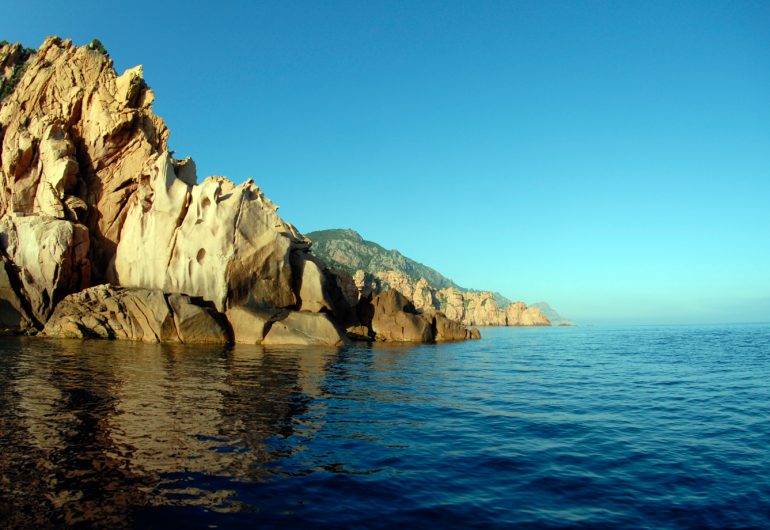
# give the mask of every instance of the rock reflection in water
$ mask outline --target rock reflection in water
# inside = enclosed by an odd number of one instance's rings
[[[215,486],[217,476],[240,482],[263,481],[271,472],[270,462],[304,449],[301,440],[312,436],[323,423],[323,407],[310,405],[322,392],[324,373],[337,356],[338,350],[199,347],[122,343],[7,339],[0,369],[0,405],[2,409],[0,469],[0,516],[11,526],[37,526],[91,524],[110,526],[130,525],[134,507],[200,505],[223,512],[240,509],[229,488]]]

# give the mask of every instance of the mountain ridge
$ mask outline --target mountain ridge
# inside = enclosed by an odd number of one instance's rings
[[[389,250],[375,242],[367,240],[356,231],[348,228],[312,231],[305,234],[311,241],[311,252],[333,269],[351,275],[359,291],[365,294],[390,289],[399,290],[420,309],[431,309],[443,311],[450,319],[459,320],[470,325],[516,326],[551,325],[549,320],[537,307],[528,307],[522,302],[514,302],[499,293],[461,287],[455,282],[434,269],[405,256],[397,250]]]
[[[455,282],[434,269],[404,255],[396,249],[388,249],[377,243],[363,238],[356,230],[348,229],[332,229],[309,232],[304,234],[313,242],[313,249],[318,257],[325,257],[337,267],[352,275],[357,270],[400,270],[406,273],[413,281],[418,281],[422,277],[438,288],[454,287],[463,290],[468,290],[461,287]],[[356,255],[352,257],[343,255],[339,252],[344,250],[357,250]],[[332,248],[331,242],[349,242],[342,248]]]

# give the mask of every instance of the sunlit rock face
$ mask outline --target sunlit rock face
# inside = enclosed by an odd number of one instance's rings
[[[106,279],[117,285],[183,293],[212,301],[221,312],[230,304],[287,307],[298,302],[292,288],[291,251],[308,247],[302,236],[277,216],[277,209],[251,181],[238,186],[222,177],[208,178],[199,185],[192,160],[176,161],[167,150],[168,131],[163,121],[151,112],[154,95],[143,80],[141,67],[131,68],[118,77],[109,58],[92,47],[78,47],[51,37],[25,63],[23,76],[3,104],[0,115],[3,131],[0,213],[4,218],[3,233],[15,233],[8,226],[38,227],[37,232],[53,233],[61,252],[52,255],[33,248],[3,245],[6,255],[24,271],[25,286],[42,285],[50,299],[45,304],[33,303],[38,317],[42,322],[60,297],[90,284],[82,272],[90,267],[97,282]],[[59,267],[71,257],[61,255],[76,247],[72,273],[64,269],[57,286],[36,261]],[[11,47],[5,45],[0,53],[10,55]],[[35,221],[14,219],[34,217]]]
[[[174,169],[184,167],[168,157],[156,166],[157,174],[132,197],[118,247],[113,280],[120,285],[158,289],[168,292],[180,292],[212,301],[221,312],[232,306],[274,307],[281,308],[293,305],[298,301],[292,288],[293,273],[290,261],[292,251],[300,251],[308,246],[297,231],[277,216],[277,209],[251,180],[238,186],[221,177],[210,177],[198,186],[177,177]],[[158,242],[148,249],[148,241]],[[309,290],[312,278],[305,282]]]
[[[493,294],[487,291],[481,292],[465,291],[452,287],[438,290],[429,285],[424,278],[414,281],[402,272],[396,271],[389,271],[370,274],[359,270],[353,277],[359,280],[357,284],[360,297],[390,290],[400,291],[420,312],[430,313],[440,310],[450,321],[457,321],[467,326],[551,326],[550,320],[536,307],[528,307],[522,302],[513,302],[503,307],[499,306]]]
[[[508,325],[535,326],[546,326],[551,325],[549,320],[538,307],[527,307],[523,302],[514,302],[505,308],[505,315]]]
[[[225,323],[226,339],[246,342],[315,340],[326,345],[343,341],[337,330],[351,328],[363,337],[356,314],[356,288],[346,279],[334,275],[322,261],[309,253],[310,241],[278,216],[277,208],[251,179],[238,186],[224,177],[209,177],[199,183],[192,159],[176,160],[166,146],[169,132],[163,121],[152,112],[153,93],[144,82],[141,65],[118,75],[108,54],[98,43],[80,47],[52,36],[36,51],[5,44],[0,47],[0,77],[3,98],[0,110],[0,251],[4,272],[0,286],[3,329],[45,329],[50,335],[101,336],[139,340],[199,342],[222,336],[208,318],[209,313]],[[69,295],[103,283],[132,291],[97,292],[68,299],[53,324],[45,326],[55,309]],[[140,292],[157,292],[168,302],[173,317],[176,333],[166,333],[162,307]],[[111,320],[94,298],[129,304],[116,313],[125,321]],[[431,291],[424,285],[409,296],[427,307],[431,304]],[[151,324],[134,325],[140,305],[149,311]],[[260,315],[253,330],[246,328],[244,314]],[[237,333],[227,324],[226,314],[238,315]],[[88,315],[75,306],[82,301],[92,314]],[[269,326],[284,321],[271,334]],[[304,313],[324,315],[309,319]],[[178,302],[193,299],[202,303]]]
[[[3,131],[0,215],[43,216],[85,225],[93,244],[90,253],[96,271],[103,272],[114,254],[126,213],[125,206],[148,170],[148,162],[165,150],[168,131],[163,121],[152,113],[151,106],[154,96],[143,81],[141,67],[133,68],[118,76],[107,56],[89,47],[75,47],[69,42],[53,37],[48,39],[28,58],[12,93],[4,98],[0,112],[0,125]],[[0,63],[12,52],[12,45],[0,47]]]
[[[222,315],[212,309],[196,302],[186,295],[174,294],[167,295],[158,290],[113,287],[108,285],[100,285],[68,296],[58,304],[53,314],[46,324],[44,331],[47,336],[66,338],[105,338],[152,342],[179,342],[187,344],[226,343],[231,341]]]
[[[0,249],[4,255],[13,265],[10,269],[10,274],[16,276],[17,295],[28,301],[32,317],[38,322],[45,322],[59,299],[67,293],[79,290],[89,285],[90,279],[89,242],[87,229],[81,224],[37,215],[21,216],[12,213],[0,219]]]
[[[262,342],[265,345],[329,346],[341,346],[345,344],[346,340],[344,335],[325,313],[290,312],[286,317],[273,323]]]
[[[183,293],[212,301],[221,312],[229,305],[290,307],[299,301],[292,288],[291,252],[307,250],[305,239],[276,214],[277,209],[250,180],[238,187],[223,177],[210,178],[197,185],[194,162],[174,160],[167,148],[168,131],[163,121],[151,112],[154,95],[143,80],[141,66],[117,75],[108,56],[91,46],[77,47],[58,38],[48,38],[37,52],[22,57],[19,46],[2,45],[0,55],[4,83],[14,77],[13,91],[4,90],[0,121],[2,136],[2,164],[0,168],[0,245],[24,297],[30,300],[34,318],[43,324],[62,297],[105,279],[117,285]],[[311,291],[313,278],[306,278],[303,289]]]
[[[511,302],[501,295],[492,292],[463,289],[437,271],[404,256],[395,250],[388,250],[373,242],[365,240],[353,230],[332,229],[313,232],[306,234],[313,242],[312,252],[319,256],[333,269],[346,278],[344,289],[351,303],[367,298],[387,290],[395,290],[404,295],[418,311],[429,312],[436,310],[442,312],[449,320],[458,321],[466,325],[497,326],[550,326],[548,318],[537,308],[527,308],[523,302]]]

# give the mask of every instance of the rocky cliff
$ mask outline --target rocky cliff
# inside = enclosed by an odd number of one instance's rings
[[[313,243],[313,252],[342,276],[350,276],[348,291],[353,293],[348,297],[365,296],[392,289],[401,292],[418,310],[443,312],[447,318],[459,321],[467,325],[494,326],[548,326],[552,324],[538,307],[528,307],[522,302],[511,302],[498,293],[463,289],[437,271],[404,256],[395,250],[387,250],[375,243],[365,240],[356,232],[350,229],[309,232],[307,236]]]
[[[118,75],[108,54],[97,41],[82,48],[52,36],[36,51],[5,43],[0,44],[0,143],[0,327],[13,331],[45,330],[46,335],[188,342],[243,342],[273,344],[343,344],[350,336],[387,341],[387,333],[374,331],[371,318],[362,324],[360,303],[369,306],[372,297],[351,302],[341,289],[344,284],[318,259],[309,253],[310,241],[278,216],[277,209],[252,180],[237,186],[223,177],[210,177],[199,183],[192,159],[176,160],[167,148],[168,128],[152,111],[153,96],[138,66]],[[429,330],[398,339],[428,341],[440,339],[435,314],[421,315]],[[410,310],[392,305],[387,310],[413,315]]]
[[[552,325],[557,326],[575,326],[575,323],[565,318],[561,315],[546,302],[538,302],[531,304],[531,307],[537,307],[550,321]]]

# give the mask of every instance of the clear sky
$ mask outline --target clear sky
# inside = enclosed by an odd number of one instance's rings
[[[466,2],[368,1],[340,2],[121,2],[118,8],[107,2],[6,2],[0,18],[0,38],[36,48],[47,34],[58,34],[84,45],[97,36],[108,49],[119,71],[141,63],[157,98],[155,110],[171,128],[170,148],[197,161],[200,177],[219,173],[239,182],[251,176],[279,206],[283,217],[303,231],[339,227],[356,229],[365,237],[436,268],[463,286],[493,290],[529,302],[546,300],[565,315],[581,322],[691,323],[770,321],[770,2],[764,1]]]

